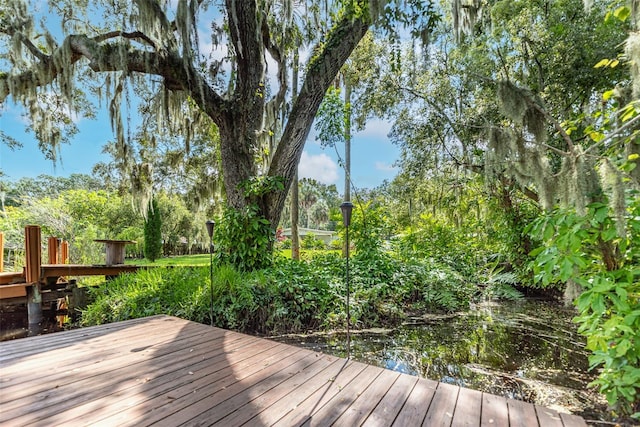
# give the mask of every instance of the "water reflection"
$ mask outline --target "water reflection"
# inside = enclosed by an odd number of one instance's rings
[[[0,341],[4,341],[31,336],[28,326],[28,317],[26,309],[19,311],[10,311],[8,312],[0,311]],[[65,329],[69,322],[69,317],[65,314],[60,314],[56,311],[52,310],[50,311],[43,311],[43,320],[42,327],[38,334],[44,334],[61,331]]]
[[[595,375],[588,372],[588,354],[584,349],[584,338],[577,334],[577,326],[570,321],[576,312],[548,302],[532,301],[479,304],[472,312],[452,316],[415,318],[413,323],[392,330],[367,331],[353,335],[351,355],[355,359],[401,372],[540,404],[598,419],[606,418],[605,402],[595,391],[586,388]],[[335,355],[345,356],[345,339],[343,334],[280,337],[279,339]]]

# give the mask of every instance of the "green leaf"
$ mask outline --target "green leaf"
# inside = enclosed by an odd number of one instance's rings
[[[589,137],[596,143],[602,141],[605,137],[605,135],[603,133],[595,131],[593,131],[589,133]]]
[[[607,241],[613,240],[617,236],[617,232],[615,228],[613,227],[609,227],[602,231],[601,235],[603,240],[606,242]]]
[[[625,355],[631,347],[631,344],[629,340],[625,339],[624,338],[616,347],[616,357],[620,357]]]
[[[594,216],[598,223],[602,223],[608,216],[608,208],[605,204],[604,206],[600,206],[595,209]]]
[[[565,281],[569,279],[573,273],[573,263],[568,258],[564,258],[561,265],[560,270],[560,280]]]
[[[604,299],[602,295],[597,293],[594,297],[592,304],[592,308],[594,312],[600,314],[604,313],[605,309]]]
[[[628,19],[631,14],[631,12],[630,8],[626,6],[622,6],[617,9],[613,12],[613,16],[624,22]]]
[[[626,108],[621,120],[624,122],[625,122],[635,117],[636,113],[634,108]]]
[[[604,92],[602,97],[604,101],[607,101],[614,95],[615,91],[613,90],[609,90]]]

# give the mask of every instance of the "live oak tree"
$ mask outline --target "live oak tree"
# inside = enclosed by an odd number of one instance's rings
[[[132,178],[132,188],[141,195],[143,207],[149,201],[153,170],[149,161],[134,156],[132,130],[124,125],[131,121],[131,111],[137,106],[143,118],[143,124],[154,122],[162,132],[180,136],[188,149],[192,137],[215,128],[219,134],[220,165],[228,205],[237,210],[256,203],[262,216],[275,228],[280,218],[288,188],[294,175],[313,119],[326,91],[353,50],[372,24],[395,6],[399,11],[405,3],[419,4],[423,2],[348,0],[323,3],[261,0],[227,0],[221,3],[207,0],[180,0],[176,2],[148,0],[121,1],[99,0],[88,2],[72,0],[50,2],[48,10],[29,10],[31,3],[20,0],[6,0],[0,7],[0,103],[14,102],[25,106],[32,130],[49,156],[55,160],[59,144],[75,131],[73,117],[94,114],[90,94],[107,104],[116,140],[114,151],[123,168]],[[305,46],[310,54],[296,99],[288,103],[289,70],[295,39],[289,36],[297,31],[305,33]],[[241,183],[261,179],[283,182],[282,190],[258,192],[252,197],[245,197]],[[305,28],[296,26],[292,17],[296,8],[306,13]],[[199,21],[210,8],[220,8],[209,23]],[[157,135],[143,135],[149,149],[153,149]],[[48,21],[36,26],[38,14],[48,14]],[[207,26],[210,31],[209,39],[205,41],[204,32]]]

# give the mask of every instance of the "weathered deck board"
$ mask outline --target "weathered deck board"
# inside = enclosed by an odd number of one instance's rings
[[[509,424],[507,400],[505,398],[485,393],[483,393],[481,423],[481,427],[508,427]]]
[[[386,393],[363,425],[370,427],[379,427],[390,426],[397,417],[401,410],[409,395],[418,381],[417,377],[401,375],[395,382],[390,390]]]
[[[278,343],[166,316],[154,316],[147,318],[0,343],[0,425],[42,425],[143,426],[147,425],[232,426],[240,425],[263,426],[279,425],[342,426],[362,425],[369,426],[513,426],[517,425],[583,427],[587,425],[580,417],[558,413],[554,410],[419,378]]]
[[[460,388],[454,416],[452,422],[452,427],[475,427],[480,425],[480,421],[482,402],[482,393],[473,389]]]

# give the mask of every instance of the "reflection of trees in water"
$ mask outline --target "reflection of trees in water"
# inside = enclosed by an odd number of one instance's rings
[[[587,385],[594,377],[588,370],[588,362],[583,339],[576,332],[577,327],[571,321],[574,312],[544,302],[515,302],[480,306],[473,312],[443,319],[425,320],[423,324],[406,326],[384,333],[363,333],[352,336],[352,356],[359,360],[398,371],[548,406],[557,403],[566,408],[577,410],[581,408],[598,406],[594,399],[597,393],[587,389]],[[343,349],[342,335],[333,335],[329,338],[317,337],[307,338],[324,351]]]
[[[369,348],[367,352],[381,351],[382,360],[394,360],[408,372],[425,376],[433,379],[465,385],[475,380],[478,375],[483,375],[481,369],[468,369],[467,365],[483,367],[490,373],[501,372],[510,376],[535,379],[543,375],[547,381],[560,385],[565,385],[565,377],[555,378],[552,372],[563,373],[567,371],[586,373],[588,368],[587,354],[583,349],[584,344],[571,323],[571,314],[550,310],[541,303],[502,305],[494,308],[486,307],[476,312],[451,319],[432,321],[425,325],[403,327],[394,332],[391,339],[381,348]]]

